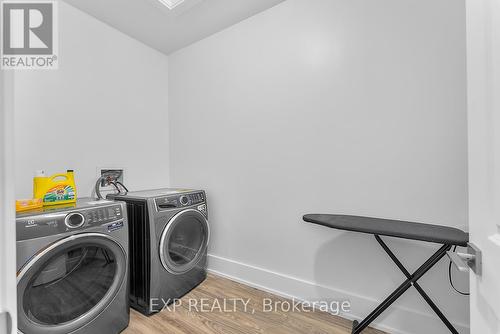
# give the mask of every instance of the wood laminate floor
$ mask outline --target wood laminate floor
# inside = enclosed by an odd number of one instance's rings
[[[286,312],[281,310],[281,305],[292,302],[285,299],[215,275],[209,275],[207,280],[177,303],[174,311],[173,306],[148,318],[132,309],[130,325],[123,333],[128,334],[243,334],[267,333],[277,334],[351,334],[352,323],[345,319],[324,312],[308,310],[310,312]],[[269,312],[269,302],[280,304],[277,311]],[[381,330],[367,329],[362,334],[384,334]]]

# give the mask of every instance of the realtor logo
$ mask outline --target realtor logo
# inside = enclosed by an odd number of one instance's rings
[[[1,65],[2,69],[57,69],[58,62],[57,49],[57,6],[55,1],[6,1],[1,1],[2,33]]]

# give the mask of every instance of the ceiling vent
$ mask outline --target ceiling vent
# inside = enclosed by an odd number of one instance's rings
[[[169,9],[171,10],[173,9],[185,1],[186,0],[157,0],[164,5]]]

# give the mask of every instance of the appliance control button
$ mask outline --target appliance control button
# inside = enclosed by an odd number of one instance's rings
[[[85,217],[81,214],[77,212],[73,212],[75,213],[69,213],[65,218],[65,225],[69,228],[78,228],[82,226],[85,222]]]
[[[183,195],[183,196],[180,197],[180,203],[183,205],[188,205],[189,201],[188,197]]]

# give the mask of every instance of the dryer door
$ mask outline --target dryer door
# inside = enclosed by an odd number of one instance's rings
[[[18,327],[20,332],[25,333],[55,334],[69,333],[87,324],[97,317],[109,304],[114,298],[126,280],[127,270],[127,259],[126,254],[122,247],[107,235],[95,233],[85,233],[68,237],[52,244],[35,255],[21,270],[18,274],[17,284],[18,294]]]
[[[165,269],[171,273],[176,274],[182,274],[187,272],[197,266],[198,262],[205,256],[209,238],[209,227],[208,222],[204,215],[198,211],[193,209],[189,209],[177,213],[168,223],[162,232],[159,251],[162,264]]]

